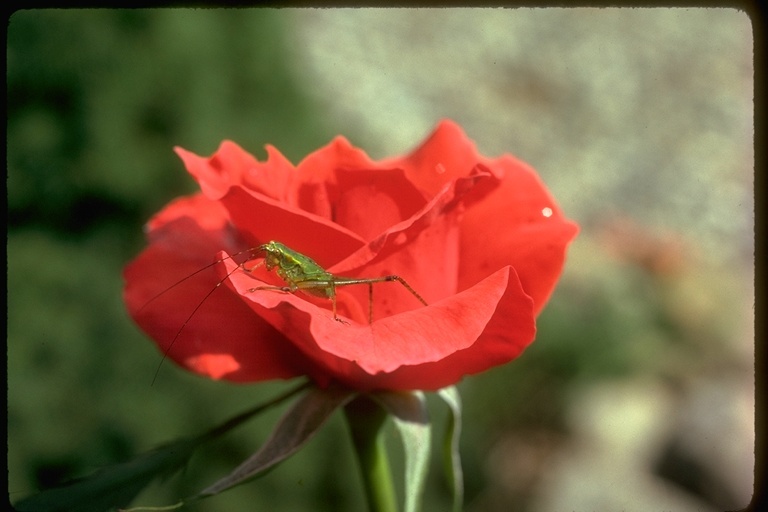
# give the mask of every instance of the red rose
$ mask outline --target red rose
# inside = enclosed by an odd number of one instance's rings
[[[306,375],[322,386],[334,380],[356,389],[439,389],[469,375],[515,359],[535,337],[535,317],[549,298],[562,269],[566,247],[579,230],[565,217],[532,168],[510,156],[491,159],[481,156],[457,124],[444,120],[424,144],[409,155],[375,162],[341,136],[294,166],[270,145],[266,162],[260,162],[232,142],[225,141],[211,158],[200,157],[182,149],[176,150],[201,188],[201,193],[173,201],[148,223],[149,247],[125,269],[125,300],[131,316],[158,345],[168,357],[189,370],[217,379],[249,382]],[[264,268],[247,274],[228,256],[274,239],[311,258],[336,276],[355,277],[402,276],[430,305],[425,307],[399,282],[374,284],[373,323],[368,322],[368,286],[337,287],[338,312],[349,323],[334,322],[329,300],[273,291],[248,292],[252,287],[283,284]]]

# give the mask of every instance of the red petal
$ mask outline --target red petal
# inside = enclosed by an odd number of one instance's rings
[[[348,230],[323,218],[295,208],[255,192],[233,186],[221,200],[238,231],[253,243],[265,243],[271,240],[276,240],[304,254],[309,254],[322,265],[331,265],[363,245],[364,241]]]
[[[333,182],[335,172],[339,169],[384,169],[388,168],[370,159],[364,151],[351,145],[345,137],[339,135],[327,145],[310,154],[297,165],[296,173],[300,182],[307,183],[324,183]]]
[[[404,169],[409,180],[429,196],[436,194],[445,184],[459,177],[467,176],[476,165],[484,163],[488,160],[478,154],[474,142],[468,138],[460,126],[449,120],[443,120],[437,126],[431,135],[416,149],[407,156],[384,160],[381,164]]]
[[[421,210],[408,219],[392,226],[380,236],[329,269],[333,274],[357,277],[370,277],[397,274],[406,279],[410,285],[431,302],[453,294],[457,292],[459,223],[458,219],[463,209],[463,200],[476,185],[492,177],[476,167],[469,176],[464,176],[446,184]],[[375,310],[382,308],[381,302],[390,302],[386,306],[388,315],[409,309],[409,302],[400,288],[390,286],[375,294],[377,301]],[[358,300],[369,300],[358,292]],[[395,297],[388,297],[389,292],[395,293]],[[404,303],[403,309],[397,306]]]
[[[235,272],[230,281],[235,289],[258,315],[262,316],[299,347],[301,351],[339,380],[367,388],[379,381],[372,376],[383,373],[390,373],[404,366],[416,366],[436,363],[459,352],[465,352],[465,356],[452,359],[455,365],[451,370],[456,375],[482,370],[477,368],[479,358],[472,348],[479,338],[494,352],[485,355],[488,362],[484,369],[516,355],[533,338],[534,330],[530,298],[525,295],[514,272],[506,267],[472,288],[435,304],[378,320],[371,324],[343,324],[334,320],[331,313],[293,294],[267,291],[248,291],[259,283],[243,273]],[[496,328],[481,337],[500,306],[507,316],[508,330],[500,341]],[[235,266],[224,261],[224,272],[232,272]],[[425,381],[422,385],[431,389],[437,388]],[[393,382],[394,387],[404,389],[409,386],[400,386]],[[359,369],[367,376],[361,380]],[[438,378],[434,375],[426,381]]]
[[[368,388],[408,390],[412,389],[435,390],[458,382],[463,376],[483,372],[493,367],[507,363],[519,356],[528,345],[534,340],[536,332],[532,300],[525,294],[513,269],[506,267],[458,296],[464,296],[469,290],[484,289],[487,281],[509,270],[508,279],[503,297],[498,302],[480,337],[466,349],[456,351],[433,363],[401,367],[390,374],[378,375],[368,383]],[[477,300],[483,300],[482,294]]]
[[[504,156],[491,164],[501,177],[501,183],[481,201],[472,203],[461,222],[461,252],[459,282],[459,289],[470,286],[504,264],[513,266],[519,275],[524,289],[533,298],[535,313],[540,312],[551,294],[563,267],[566,247],[579,230],[576,224],[565,218],[553,198],[534,171],[527,165],[509,156]]]
[[[244,305],[237,295],[225,286],[216,287],[219,279],[211,263],[227,237],[226,232],[204,229],[213,225],[221,225],[227,217],[214,215],[224,211],[200,196],[177,200],[153,219],[153,241],[124,271],[125,286],[124,297],[130,314],[139,325],[158,345],[159,350],[164,353],[173,344],[167,357],[190,370],[216,378],[222,377],[236,381],[250,381],[292,377],[307,373],[307,362],[281,335]],[[194,273],[208,264],[209,269]]]
[[[257,191],[275,199],[282,200],[288,199],[290,187],[295,171],[291,163],[273,146],[266,146],[268,157],[266,162],[260,162],[234,142],[224,140],[212,157],[202,157],[178,147],[174,148],[184,163],[188,171],[198,182],[203,193],[211,199],[220,199],[231,186],[241,186]]]
[[[392,226],[379,236],[334,266],[332,270],[336,272],[346,272],[363,267],[376,258],[384,257],[389,253],[401,250],[405,244],[419,236],[425,230],[436,222],[444,222],[444,217],[448,217],[459,212],[458,208],[464,195],[468,193],[476,183],[487,177],[481,170],[462,177],[445,184],[424,207],[409,218]]]
[[[342,168],[335,173],[339,192],[337,197],[329,199],[334,212],[333,221],[354,232],[364,240],[371,240],[386,231],[392,226],[412,216],[426,204],[424,197],[407,179],[401,169],[378,169],[374,170],[364,169],[347,170]]]
[[[378,235],[389,226],[410,216],[425,204],[425,199],[407,178],[401,169],[392,168],[370,159],[365,152],[353,146],[343,137],[337,137],[328,145],[312,153],[299,164],[297,171],[296,205],[303,210],[322,216],[347,228],[367,240]]]
[[[230,227],[230,221],[226,209],[218,202],[209,200],[200,193],[192,196],[184,197],[174,200],[163,209],[152,217],[146,226],[147,235],[151,244],[167,245],[171,247],[185,247],[188,254],[192,256],[206,254],[211,255],[223,249],[234,253],[238,248]],[[210,263],[210,258],[206,258],[205,263]],[[203,236],[199,235],[203,230]]]
[[[336,184],[336,172],[340,169],[379,169],[378,165],[367,156],[364,151],[354,147],[343,137],[339,136],[327,145],[310,154],[300,162],[295,171],[295,185],[289,204],[301,210],[324,218],[329,221],[335,222],[334,202],[338,200],[338,188]]]

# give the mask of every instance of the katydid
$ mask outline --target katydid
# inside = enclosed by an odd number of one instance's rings
[[[367,284],[369,288],[369,324],[373,319],[373,284],[381,282],[389,282],[396,281],[401,284],[425,306],[426,302],[404,279],[396,275],[392,275],[370,278],[355,278],[336,276],[326,271],[312,259],[291,249],[279,242],[272,241],[259,247],[256,252],[263,252],[265,256],[263,262],[249,269],[242,265],[243,269],[249,272],[264,264],[269,272],[276,267],[276,273],[286,282],[287,286],[267,286],[252,288],[247,291],[252,292],[263,290],[276,290],[290,293],[300,290],[311,295],[332,300],[333,319],[343,323],[347,323],[337,316],[336,305],[336,288],[349,285]]]
[[[337,276],[327,271],[312,259],[276,241],[272,241],[254,248],[245,250],[212,263],[187,276],[148,300],[138,311],[143,309],[166,292],[202,271],[225,260],[244,253],[250,253],[251,257],[245,262],[241,263],[221,280],[205,295],[180,327],[165,352],[160,364],[165,360],[173,345],[189,322],[210,295],[231,275],[239,269],[251,273],[263,265],[269,272],[276,268],[276,274],[287,284],[284,286],[261,286],[248,289],[249,293],[271,290],[292,293],[298,290],[313,296],[330,299],[332,304],[333,319],[344,324],[349,324],[337,315],[336,288],[346,286],[367,284],[369,288],[369,324],[373,322],[373,284],[383,282],[398,282],[426,307],[427,302],[402,278],[397,275],[390,275],[368,278],[358,278]],[[258,258],[262,253],[264,256],[262,261],[251,267],[246,266],[246,262]]]

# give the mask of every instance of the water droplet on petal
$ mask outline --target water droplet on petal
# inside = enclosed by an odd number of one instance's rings
[[[543,216],[548,218],[552,216],[553,212],[552,208],[546,207],[542,209],[542,214]]]

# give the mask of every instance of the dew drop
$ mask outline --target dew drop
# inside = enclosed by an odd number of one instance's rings
[[[552,208],[546,207],[542,209],[542,214],[543,216],[548,218],[552,216],[553,212]]]

